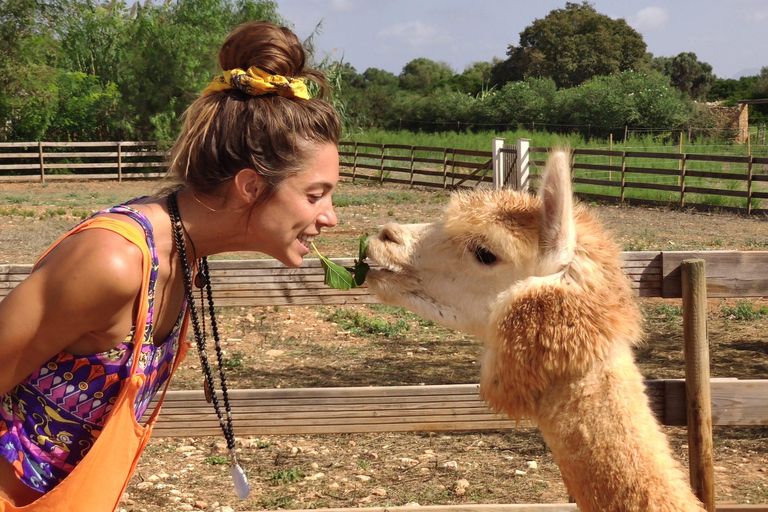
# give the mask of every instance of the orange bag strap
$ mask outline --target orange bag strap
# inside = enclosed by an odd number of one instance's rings
[[[149,306],[149,292],[152,258],[146,240],[146,235],[142,229],[131,223],[109,217],[97,216],[89,219],[78,225],[55,241],[40,257],[35,264],[34,269],[44,257],[48,255],[61,241],[70,236],[88,229],[105,229],[116,233],[122,236],[128,241],[136,245],[142,251],[142,282],[140,292],[140,303],[135,321],[133,361],[130,375],[134,375],[139,361]]]

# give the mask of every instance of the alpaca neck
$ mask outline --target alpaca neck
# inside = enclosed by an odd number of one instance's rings
[[[659,512],[702,511],[690,490],[649,407],[641,375],[634,364],[629,348],[621,347],[609,360],[597,363],[583,375],[549,386],[537,404],[536,419],[559,467],[566,485],[582,512],[613,511],[638,511]]]

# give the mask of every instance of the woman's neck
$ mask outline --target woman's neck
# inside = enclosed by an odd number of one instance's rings
[[[179,214],[189,247],[188,252],[198,258],[205,257],[224,252],[242,250],[244,231],[242,227],[246,221],[247,213],[227,206],[222,201],[210,196],[201,196],[188,189],[182,189],[176,193]]]

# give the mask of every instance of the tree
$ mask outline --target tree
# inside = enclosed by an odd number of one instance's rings
[[[50,63],[55,60],[58,44],[50,27],[54,26],[59,17],[59,5],[54,2],[44,2],[37,0],[5,0],[0,9],[0,138],[35,140],[44,134],[54,114],[57,100],[53,76],[55,71]]]
[[[460,74],[454,75],[451,81],[452,86],[458,91],[473,95],[480,94],[483,90],[487,90],[490,82],[492,68],[493,64],[489,62],[475,62],[470,65]]]
[[[169,140],[175,137],[180,127],[180,119],[183,112],[215,76],[218,49],[229,31],[238,24],[256,19],[265,20],[284,26],[285,22],[277,12],[277,5],[273,2],[261,0],[241,0],[235,3],[230,0],[180,0],[164,5],[155,5],[150,2],[138,10],[129,35],[130,51],[126,52],[122,74],[118,87],[130,109],[125,113],[140,139]]]
[[[627,70],[647,71],[649,63],[646,47],[641,35],[629,26],[624,19],[613,19],[597,12],[593,6],[586,1],[580,4],[567,2],[565,8],[551,11],[545,18],[536,20],[520,34],[519,46],[509,45],[507,53],[508,59],[494,66],[492,85],[499,85],[514,80],[521,80],[528,77],[548,77],[553,79],[558,87],[573,87],[595,76],[609,75]]]
[[[425,58],[418,58],[411,61],[405,65],[399,77],[400,87],[404,89],[414,91],[419,90],[427,92],[433,89],[438,85],[453,78],[454,73],[448,64],[443,62],[438,62]]]
[[[363,73],[364,82],[366,87],[373,85],[374,86],[381,86],[385,87],[390,86],[397,86],[399,82],[397,75],[388,71],[376,68],[367,68]]]
[[[689,52],[683,52],[673,57],[658,57],[653,59],[652,68],[669,77],[671,85],[694,99],[700,99],[704,98],[715,80],[715,76],[712,72],[712,66],[707,63],[699,61],[695,53]]]

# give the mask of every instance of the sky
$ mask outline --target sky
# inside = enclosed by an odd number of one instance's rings
[[[334,59],[351,64],[360,74],[371,66],[398,74],[409,61],[422,57],[444,62],[459,73],[474,62],[489,62],[495,57],[505,60],[507,46],[519,44],[519,34],[536,19],[544,18],[550,11],[565,7],[565,0],[277,0],[279,13],[293,24],[294,32],[303,40],[313,32],[318,23],[322,23],[321,32],[315,39],[320,56],[332,55]],[[768,0],[591,0],[597,12],[615,19],[623,18],[642,35],[648,50],[655,56],[671,57],[683,52],[694,52],[700,61],[710,63],[717,78],[730,78],[759,74],[761,68],[768,65]]]

